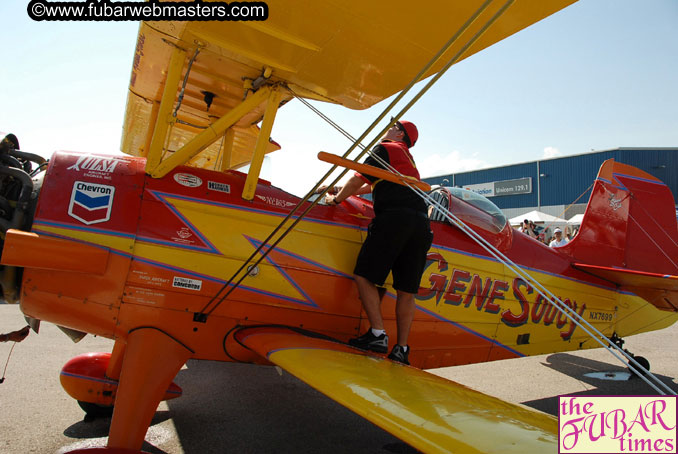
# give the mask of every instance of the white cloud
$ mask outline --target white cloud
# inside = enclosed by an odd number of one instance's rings
[[[549,147],[544,148],[543,153],[542,159],[548,159],[556,157],[561,155],[560,151],[557,148],[549,146]]]
[[[488,163],[473,156],[469,157],[463,157],[461,152],[455,150],[442,156],[437,153],[430,154],[422,159],[417,159],[417,166],[421,176],[426,177],[437,176],[456,173],[489,167]]]

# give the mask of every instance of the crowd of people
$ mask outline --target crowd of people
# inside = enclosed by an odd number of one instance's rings
[[[578,227],[572,228],[570,226],[566,226],[564,230],[558,227],[552,230],[548,227],[537,226],[534,222],[527,219],[525,219],[518,228],[518,230],[531,237],[551,247],[559,247],[563,246],[573,239],[578,234]]]

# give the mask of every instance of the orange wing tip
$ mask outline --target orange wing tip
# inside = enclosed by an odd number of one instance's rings
[[[30,232],[11,229],[7,232],[0,262],[4,265],[32,268],[77,272],[93,274],[104,274],[108,262],[109,250],[73,241],[43,236]]]
[[[610,181],[614,181],[615,174],[628,176],[642,179],[664,184],[663,182],[654,176],[642,170],[632,166],[618,162],[613,159],[609,159],[604,161],[599,171],[598,177]]]
[[[382,358],[364,354],[344,344],[305,335],[290,328],[278,327],[244,328],[236,335],[240,342],[339,403],[423,452],[556,452],[558,424],[555,418],[491,397],[418,369],[405,366]]]

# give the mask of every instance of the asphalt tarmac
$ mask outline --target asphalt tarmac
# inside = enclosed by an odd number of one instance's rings
[[[277,368],[190,360],[174,381],[184,389],[183,397],[160,404],[142,449],[154,454],[265,453],[415,453],[412,448],[319,393],[285,372],[279,373]],[[0,386],[0,454],[31,453],[60,454],[75,449],[105,445],[110,419],[104,417],[88,423],[83,420],[84,414],[76,402],[65,393],[59,384],[59,370],[71,357],[91,351],[111,351],[112,340],[88,336],[76,345],[52,324],[42,323],[39,336],[32,332],[22,343],[0,343],[0,374],[11,351],[4,382]],[[652,395],[657,393],[640,379],[620,381],[606,380],[585,375],[595,373],[604,377],[606,372],[624,373],[625,368],[605,350],[597,349],[575,353],[562,353],[465,366],[445,368],[430,371],[485,393],[551,414],[557,415],[558,395]],[[652,373],[678,392],[678,324],[664,330],[628,338],[625,347],[650,361]],[[0,304],[0,334],[20,328],[25,324],[18,306]]]

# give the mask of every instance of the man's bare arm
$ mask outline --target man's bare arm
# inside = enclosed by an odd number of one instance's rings
[[[362,178],[357,176],[352,176],[347,182],[339,192],[336,196],[327,196],[327,203],[334,203],[338,204],[342,202],[352,195],[356,195],[365,194],[371,192],[371,186],[365,182]]]

